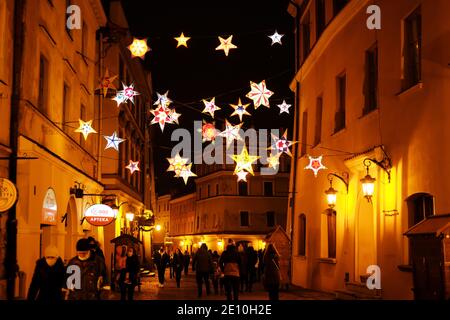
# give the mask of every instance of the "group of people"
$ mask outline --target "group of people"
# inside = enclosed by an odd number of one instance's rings
[[[44,301],[73,300],[99,300],[101,297],[101,289],[107,282],[107,275],[104,255],[98,243],[93,237],[79,239],[76,245],[77,254],[66,265],[59,255],[58,250],[55,246],[50,246],[45,249],[43,257],[37,261],[27,296],[28,300]],[[132,301],[134,289],[137,283],[137,277],[139,270],[139,261],[134,248],[131,247],[127,250],[124,268],[120,272],[120,277],[119,282],[121,289],[121,298],[125,299],[126,295]]]
[[[207,244],[203,243],[197,251],[192,255],[192,269],[195,273],[198,293],[198,298],[202,297],[204,283],[206,295],[210,295],[211,291],[210,286],[210,279],[213,286],[214,294],[219,294],[223,287],[228,300],[238,300],[240,292],[252,292],[254,282],[262,280],[265,289],[268,291],[270,300],[278,300],[281,277],[279,262],[279,255],[274,245],[270,243],[265,251],[262,250],[256,251],[251,245],[245,246],[241,243],[237,248],[234,241],[230,239],[226,249],[220,256],[217,251],[208,250]],[[153,260],[158,272],[158,282],[159,287],[164,287],[166,269],[170,268],[170,278],[175,277],[178,289],[180,286],[182,270],[187,276],[191,257],[187,251],[183,253],[179,248],[172,254],[168,252],[163,247],[158,251],[153,254]]]

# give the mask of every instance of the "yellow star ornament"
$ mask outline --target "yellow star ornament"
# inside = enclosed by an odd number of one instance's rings
[[[178,42],[177,47],[177,48],[181,46],[183,46],[187,48],[188,47],[187,45],[187,41],[190,40],[190,37],[186,37],[185,38],[184,33],[180,33],[182,34],[178,37],[173,38]]]
[[[138,57],[144,60],[146,53],[151,50],[150,49],[147,44],[147,39],[142,39],[142,40],[135,38],[134,38],[133,42],[128,47],[131,53],[132,57],[132,58],[137,57]]]
[[[232,49],[236,49],[237,47],[236,45],[232,44],[232,40],[233,36],[231,35],[229,38],[225,39],[221,38],[223,37],[218,37],[220,44],[216,49],[217,50],[223,50],[226,56],[228,56],[229,50]]]
[[[88,135],[91,133],[97,133],[92,127],[92,120],[85,122],[83,120],[79,119],[79,124],[80,124],[79,128],[76,129],[75,132],[82,133],[85,140],[87,140]]]
[[[179,153],[173,158],[167,158],[167,159],[169,163],[169,168],[166,170],[175,172],[175,177],[179,177],[180,174],[182,170],[186,167],[187,163],[189,160],[188,158],[184,158],[180,157]]]
[[[254,175],[252,164],[260,158],[259,156],[253,156],[249,155],[249,154],[246,147],[244,146],[240,154],[238,155],[233,155],[231,156],[232,158],[236,163],[234,174],[236,174],[241,171],[246,171],[253,175]]]

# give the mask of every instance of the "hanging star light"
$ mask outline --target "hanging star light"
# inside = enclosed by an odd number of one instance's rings
[[[166,93],[162,95],[157,92],[157,97],[158,97],[154,104],[154,105],[158,105],[167,106],[171,104],[172,102],[173,101],[169,99],[168,96],[169,91],[166,91]]]
[[[122,94],[125,98],[125,102],[129,100],[134,104],[134,97],[138,95],[140,95],[140,93],[136,91],[134,91],[134,84],[132,84],[129,86],[127,86],[123,83],[122,82],[123,90],[119,91],[118,94]]]
[[[320,156],[316,158],[309,156],[309,164],[303,169],[311,169],[314,173],[315,177],[317,177],[317,174],[319,170],[323,169],[327,169],[322,163],[322,156]]]
[[[178,119],[181,115],[180,113],[177,113],[175,109],[171,109],[170,114],[169,112],[169,117],[171,121],[170,123],[174,123],[179,124]]]
[[[135,171],[140,171],[139,165],[139,161],[134,162],[131,160],[129,160],[129,164],[130,165],[126,166],[126,169],[130,170],[130,174],[132,175]]]
[[[250,82],[251,91],[245,96],[253,100],[255,109],[256,109],[261,105],[263,105],[270,109],[269,100],[269,99],[273,94],[273,92],[267,89],[266,84],[264,79],[263,81],[258,84],[251,81]]]
[[[236,45],[232,44],[232,40],[233,36],[232,35],[226,39],[221,38],[223,37],[218,37],[220,44],[217,48],[216,46],[216,50],[223,50],[226,56],[228,56],[229,50],[232,49],[236,49],[237,47]]]
[[[172,158],[165,158],[168,160],[169,164],[167,171],[171,171],[175,172],[175,177],[179,177],[179,175],[182,169],[184,169],[184,168],[189,160],[188,158],[182,158],[178,153]]]
[[[85,122],[83,120],[79,119],[79,128],[76,129],[75,132],[82,133],[85,140],[87,140],[88,135],[91,133],[97,133],[92,127],[92,120]]]
[[[240,171],[235,174],[238,176],[238,180],[236,181],[240,182],[238,181],[243,181],[247,182],[247,179],[246,178],[248,174],[248,172],[244,171]]]
[[[185,165],[181,170],[179,174],[179,177],[183,178],[183,179],[186,185],[189,178],[190,177],[196,177],[197,175],[191,171],[192,163],[188,165]]]
[[[278,34],[277,29],[274,34],[270,36],[268,36],[272,41],[271,45],[273,46],[276,42],[277,43],[281,45],[282,44],[281,39],[284,35],[285,34]]]
[[[126,96],[120,91],[118,92],[117,92],[115,97],[111,99],[115,101],[116,101],[117,105],[117,107],[119,107],[121,103],[125,103],[128,100]]]
[[[291,106],[289,103],[288,105],[284,99],[282,104],[281,104],[276,105],[278,106],[280,110],[280,114],[284,112],[289,114],[289,109]]]
[[[203,102],[205,106],[204,111],[203,109],[202,113],[209,113],[213,119],[214,117],[214,112],[221,109],[219,107],[215,105],[215,98],[212,98],[211,101],[208,102],[207,100],[203,99]]]
[[[188,47],[187,45],[187,41],[191,38],[189,37],[185,37],[183,31],[179,37],[174,37],[174,39],[178,42],[177,44],[177,48],[181,46],[183,46],[187,48]]]
[[[144,60],[146,53],[151,50],[148,46],[147,43],[147,39],[140,39],[134,38],[132,43],[128,46],[128,48],[131,52],[132,58],[138,57]]]
[[[234,140],[241,141],[242,141],[242,138],[238,131],[242,128],[242,123],[238,125],[234,126],[229,123],[226,119],[225,122],[226,129],[218,134],[219,136],[224,137],[226,138],[226,142],[227,148],[228,149]]]
[[[268,158],[267,157],[268,164],[268,168],[272,168],[276,171],[279,165],[280,164],[279,159],[282,153],[276,153],[275,156],[272,152]]]
[[[173,118],[170,116],[172,112],[172,110],[166,106],[160,105],[155,109],[149,111],[155,117],[151,120],[151,124],[157,124],[157,122],[160,126],[162,132],[166,123],[173,123]]]
[[[99,87],[96,88],[96,90],[101,90],[103,94],[104,97],[106,97],[109,89],[116,90],[117,90],[113,83],[113,82],[117,77],[117,75],[111,76],[109,76],[109,71],[110,70],[106,69],[104,77],[103,76],[100,80]]]
[[[116,131],[114,131],[114,133],[110,136],[104,136],[107,142],[107,144],[105,148],[105,150],[109,148],[113,148],[117,151],[119,151],[119,144],[126,140],[118,137]]]
[[[231,158],[236,162],[236,166],[233,174],[237,174],[237,172],[244,171],[244,170],[248,172],[253,175],[254,175],[252,164],[260,158],[260,156],[253,156],[249,155],[249,154],[245,145],[239,155],[231,155]]]
[[[289,148],[294,144],[295,144],[295,142],[289,141],[287,138],[287,129],[282,136],[283,137],[279,138],[275,135],[272,134],[272,138],[275,140],[275,144],[268,149],[274,149],[279,153],[285,153],[290,156],[292,157],[292,155]]]
[[[202,130],[201,128],[202,138],[202,142],[211,141],[213,144],[217,135],[217,131],[214,123],[208,123],[204,121],[203,120]]]
[[[246,111],[246,108],[251,104],[247,104],[243,105],[240,98],[237,105],[230,104],[230,106],[234,108],[234,112],[229,116],[238,115],[241,122],[242,122],[242,119],[243,115],[247,115],[251,116],[251,114]]]

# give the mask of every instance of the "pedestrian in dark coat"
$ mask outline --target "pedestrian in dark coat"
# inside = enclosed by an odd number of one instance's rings
[[[222,254],[219,260],[219,265],[221,269],[224,274],[224,284],[227,296],[227,300],[239,300],[239,279],[240,275],[241,261],[240,256],[236,249],[234,242],[230,239],[226,250]]]
[[[165,249],[161,247],[159,251],[155,253],[154,258],[154,262],[157,268],[159,283],[159,287],[164,287],[165,275],[165,271],[167,266],[169,262],[169,258],[168,254],[163,250]]]
[[[219,265],[219,261],[220,257],[216,250],[212,255],[212,262],[213,266],[212,270],[211,277],[213,283],[214,293],[217,295],[219,292],[219,280],[221,275],[221,271]]]
[[[212,269],[212,262],[211,255],[208,253],[207,246],[204,242],[200,248],[197,252],[194,258],[193,263],[195,265],[197,285],[198,287],[198,297],[200,298],[202,295],[202,289],[203,281],[205,282],[206,292],[208,296],[210,293],[209,278],[210,273]]]
[[[238,250],[241,262],[240,267],[240,291],[241,293],[248,289],[247,284],[247,264],[248,266],[247,258],[246,249],[245,251],[243,244],[239,245]]]
[[[188,275],[188,271],[190,262],[190,258],[191,258],[187,250],[186,250],[184,254],[184,272],[186,277]]]
[[[256,252],[252,246],[251,245],[246,249],[247,263],[247,284],[246,282],[247,290],[248,292],[252,292],[252,287],[255,280],[256,274],[256,265],[258,261],[257,253]]]
[[[269,300],[279,300],[279,289],[281,280],[281,276],[279,264],[279,254],[274,245],[274,244],[270,243],[267,248],[264,257],[264,279],[263,283],[264,287],[268,292],[269,296]]]
[[[65,275],[65,269],[63,261],[59,256],[57,248],[53,246],[50,246],[45,249],[44,257],[38,260],[37,260],[32,280],[28,292],[27,298],[32,301],[53,302],[63,300],[62,289],[64,285]]]
[[[69,300],[98,300],[100,297],[99,293],[103,284],[103,279],[102,275],[106,272],[103,268],[103,263],[100,257],[93,255],[90,251],[89,241],[86,239],[80,239],[77,243],[76,248],[77,252],[77,256],[71,259],[68,264],[68,270],[75,270],[79,268],[81,279],[78,288],[76,280],[74,285],[69,283]]]
[[[100,246],[99,242],[94,239],[96,238],[90,237],[86,238],[89,242],[90,249],[91,253],[91,255],[99,258],[101,259],[96,259],[102,264],[101,267],[102,271],[103,269],[103,274],[101,275],[103,280],[103,282],[107,282],[107,269],[104,254],[100,247]]]
[[[181,277],[182,271],[184,267],[184,256],[180,249],[178,248],[175,253],[173,257],[173,268],[176,281],[177,285],[177,288],[180,288]]]
[[[257,269],[258,277],[258,281],[261,281],[262,276],[264,272],[264,261],[263,263],[264,251],[261,249],[259,249],[258,252],[258,271]]]
[[[119,282],[120,282],[121,294],[121,300],[128,298],[129,301],[133,300],[135,287],[138,285],[138,279],[140,268],[139,258],[136,254],[134,247],[129,247],[127,251],[126,265],[125,269],[121,269],[121,274]]]

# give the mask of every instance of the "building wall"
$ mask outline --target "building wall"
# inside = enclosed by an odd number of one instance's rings
[[[351,281],[359,281],[359,276],[365,274],[368,265],[375,264],[381,267],[383,298],[412,299],[412,273],[400,271],[399,266],[408,264],[408,241],[402,234],[409,228],[406,199],[415,193],[424,192],[435,196],[435,213],[448,213],[450,202],[445,194],[449,184],[442,177],[448,176],[450,168],[433,165],[437,159],[444,164],[450,156],[449,152],[440,141],[447,141],[449,133],[445,128],[450,116],[448,108],[450,77],[448,66],[449,49],[444,40],[450,29],[445,12],[450,9],[450,2],[440,0],[432,1],[376,1],[382,12],[382,29],[375,31],[366,28],[366,8],[372,1],[352,0],[329,24],[317,42],[312,42],[310,55],[304,62],[291,86],[294,91],[298,82],[296,118],[296,140],[303,141],[302,113],[308,111],[307,138],[307,153],[296,164],[294,208],[294,220],[288,223],[294,227],[293,283],[310,288],[332,291],[344,288],[344,276],[348,271]],[[403,93],[401,84],[402,68],[403,20],[420,4],[422,15],[422,83]],[[335,179],[333,186],[339,190],[336,208],[337,250],[336,259],[326,259],[327,231],[324,212],[327,208],[324,192],[329,186],[326,172],[350,172],[349,191],[347,195],[344,185]],[[378,47],[378,109],[368,114],[363,114],[364,100],[365,52],[377,42]],[[385,172],[373,164],[370,168],[370,174],[377,179],[372,205],[362,195],[360,179],[366,174],[363,160],[367,157],[383,159],[379,145],[384,145],[393,163],[390,183]],[[346,75],[346,128],[334,134],[334,116],[337,106],[336,79],[344,71]],[[317,156],[322,155],[328,171],[320,172],[316,179],[310,171],[302,170],[308,163],[307,154]],[[323,97],[321,143],[312,148],[315,131],[315,107],[319,96]],[[299,236],[299,215],[306,214],[306,256],[298,256]],[[315,25],[315,15],[311,14],[311,26]],[[314,12],[316,3],[311,1],[310,9]]]
[[[157,198],[155,221],[155,225],[158,225],[162,228],[158,231],[154,230],[153,235],[153,241],[155,245],[157,244],[161,245],[165,243],[166,238],[168,234],[170,234],[171,229],[170,218],[171,208],[170,210],[170,205],[171,195],[164,195]]]

